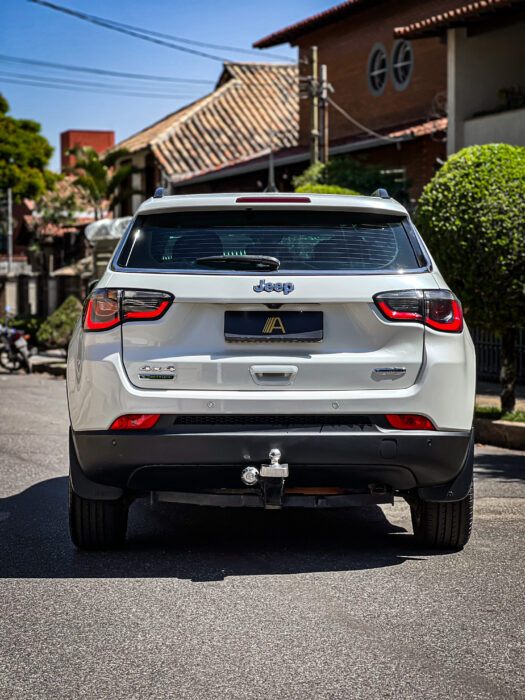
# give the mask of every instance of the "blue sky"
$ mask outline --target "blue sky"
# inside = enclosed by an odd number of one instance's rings
[[[24,0],[2,0],[2,20],[0,24],[0,54],[59,63],[123,71],[200,79],[215,81],[221,72],[221,62],[191,55],[122,35]],[[68,129],[86,129],[115,130],[117,142],[209,91],[213,85],[167,86],[168,92],[181,97],[146,98],[88,92],[85,87],[63,90],[9,83],[6,74],[22,74],[90,81],[100,84],[114,82],[136,92],[140,83],[117,78],[108,78],[0,61],[0,90],[9,102],[12,117],[34,119],[42,124],[44,134],[55,149],[51,167],[59,169],[59,133]],[[120,22],[190,39],[250,49],[252,42],[276,30],[337,4],[328,0],[267,0],[263,2],[234,0],[54,0],[55,4]],[[273,52],[296,60],[296,50],[284,45],[252,56],[223,51],[209,51],[234,60],[268,60],[265,54]],[[162,82],[156,90],[165,92]]]

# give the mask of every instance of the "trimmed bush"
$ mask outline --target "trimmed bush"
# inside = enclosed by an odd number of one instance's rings
[[[510,413],[514,408],[515,356],[516,329],[522,325],[525,311],[525,149],[501,143],[466,148],[451,156],[423,191],[415,213],[415,222],[421,231],[448,283],[461,299],[468,322],[472,325],[500,333],[502,340],[502,410]]]
[[[410,182],[398,182],[398,174],[391,172],[391,166],[371,165],[363,158],[351,158],[347,156],[335,156],[327,164],[317,163],[310,166],[299,175],[293,178],[292,183],[296,192],[310,192],[314,190],[303,190],[303,186],[322,185],[332,185],[350,190],[353,193],[363,193],[368,195],[380,187],[386,188],[391,196],[401,201],[408,201],[408,194],[406,190]]]
[[[67,348],[80,313],[82,308],[80,301],[73,296],[69,296],[58,308],[52,315],[47,318],[41,326],[37,334],[38,344],[48,348]]]
[[[299,186],[294,191],[300,193],[325,194],[355,195],[361,194],[353,190],[334,185],[312,184],[307,184]]]

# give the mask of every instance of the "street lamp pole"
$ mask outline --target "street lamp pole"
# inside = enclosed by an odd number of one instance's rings
[[[7,272],[9,276],[12,272],[13,260],[13,235],[12,204],[12,189],[8,187],[7,194]]]

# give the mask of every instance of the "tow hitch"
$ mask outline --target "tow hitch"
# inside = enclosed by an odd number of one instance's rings
[[[289,474],[288,464],[281,464],[279,461],[281,457],[281,452],[277,449],[273,449],[269,451],[270,464],[261,464],[259,471],[256,467],[250,466],[245,468],[240,476],[243,483],[249,486],[259,485],[261,495],[265,509],[278,509],[282,508],[282,502],[284,491],[284,482]]]

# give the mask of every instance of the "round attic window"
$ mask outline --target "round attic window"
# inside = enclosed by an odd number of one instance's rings
[[[388,75],[388,58],[386,49],[383,44],[377,43],[373,47],[368,60],[367,77],[369,89],[374,96],[380,96],[383,92],[386,86]]]
[[[392,50],[391,70],[393,83],[395,88],[400,91],[404,90],[408,85],[412,76],[414,61],[413,50],[411,42],[404,40],[397,40],[394,44]]]

